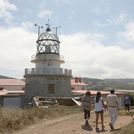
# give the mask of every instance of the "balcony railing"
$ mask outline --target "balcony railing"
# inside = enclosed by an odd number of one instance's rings
[[[31,61],[36,60],[57,60],[64,61],[64,56],[60,55],[50,54],[44,54],[46,55],[42,54],[37,54],[39,55],[32,55],[31,60]]]
[[[61,75],[72,76],[72,70],[68,69],[58,68],[43,68],[39,69],[33,68],[26,68],[25,71],[25,75],[29,74],[33,75],[36,74],[40,74],[53,75]]]

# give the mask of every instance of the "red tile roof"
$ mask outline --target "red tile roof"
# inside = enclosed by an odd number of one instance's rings
[[[87,90],[72,90],[72,93],[75,93],[80,95],[84,95],[85,94]],[[100,91],[102,95],[108,95],[109,93],[109,91]],[[90,90],[90,91],[92,95],[96,95],[98,91],[92,90]],[[124,95],[124,93],[122,92],[115,92],[115,94],[120,95]]]
[[[3,85],[23,85],[21,86],[25,85],[25,82],[23,80],[17,79],[0,79],[0,86]]]

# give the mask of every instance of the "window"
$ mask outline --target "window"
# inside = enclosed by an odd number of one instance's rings
[[[54,93],[55,91],[55,85],[53,84],[48,84],[48,93]]]

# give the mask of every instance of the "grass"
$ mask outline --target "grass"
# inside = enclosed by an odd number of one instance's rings
[[[66,106],[58,105],[54,105],[47,108],[37,108],[19,109],[14,109],[0,108],[0,134],[5,134],[12,133],[13,131],[21,129],[31,125],[43,119],[50,119],[60,117],[71,114],[73,114],[77,113],[81,111],[81,108],[77,106]],[[119,131],[112,133],[115,134],[134,134],[134,122],[125,127]],[[130,112],[126,112],[123,110],[119,111],[119,115],[123,115],[134,116],[134,109],[131,109]]]
[[[125,127],[119,131],[112,133],[115,134],[134,134],[134,120],[133,122]]]
[[[115,134],[134,134],[134,120],[132,123],[126,126],[119,131],[115,132],[112,133]],[[122,111],[119,112],[119,115],[127,115],[132,117],[133,119],[134,113],[134,109],[131,109],[130,112],[126,112]]]
[[[79,112],[82,110],[79,107],[75,106],[62,106],[58,105],[54,106],[54,105],[47,108],[38,108],[20,109],[14,109],[0,108],[0,134],[2,133],[2,134],[6,133],[6,134],[25,127],[34,124],[36,122],[37,122],[42,119],[49,119],[63,116]]]

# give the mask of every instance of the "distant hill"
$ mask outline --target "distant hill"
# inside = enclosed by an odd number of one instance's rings
[[[88,84],[89,83],[95,83],[93,84],[97,83],[95,84],[99,83],[103,83],[103,86],[110,88],[116,89],[120,89],[133,90],[134,88],[134,79],[125,78],[115,79],[101,79],[87,78],[82,78],[82,81]]]
[[[15,79],[13,77],[9,77],[1,75],[0,74],[0,79]]]
[[[88,83],[92,83],[103,82],[103,80],[94,78],[90,78],[84,77],[82,79],[83,82]]]
[[[105,83],[107,83],[108,86],[114,88],[124,89],[133,90],[134,88],[134,79],[131,79],[127,78],[129,79],[123,78],[125,79],[121,78],[123,79],[104,79]]]
[[[108,81],[119,82],[130,83],[134,83],[134,79],[126,78],[121,78],[119,79],[105,79],[103,80]]]

